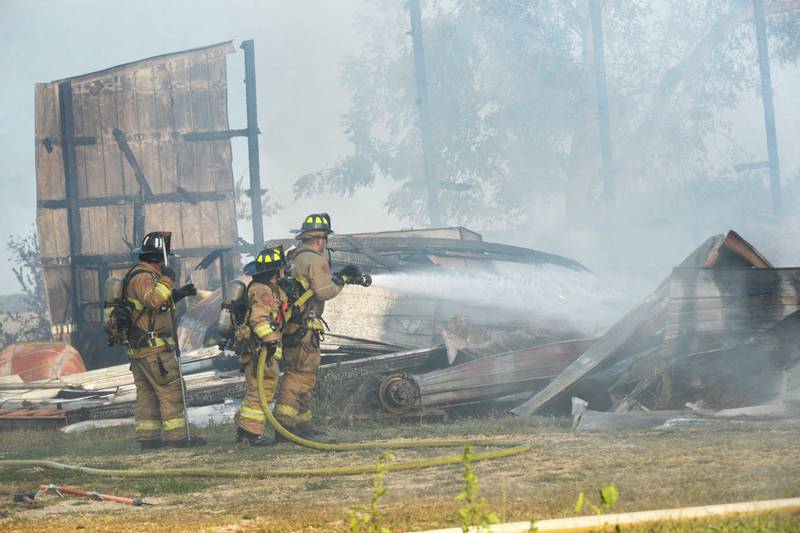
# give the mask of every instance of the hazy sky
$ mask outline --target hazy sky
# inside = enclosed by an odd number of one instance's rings
[[[340,116],[349,107],[349,94],[341,85],[341,60],[362,48],[362,39],[353,25],[357,15],[373,9],[367,0],[267,0],[117,1],[81,0],[62,1],[0,0],[0,102],[0,152],[2,159],[0,190],[5,193],[0,211],[0,294],[17,290],[4,245],[10,235],[25,232],[35,221],[34,106],[34,84],[72,76],[151,56],[231,40],[255,39],[263,186],[272,190],[285,209],[265,222],[267,238],[284,236],[310,211],[331,211],[336,231],[349,232],[395,228],[408,225],[386,214],[382,205],[388,185],[361,191],[352,198],[325,196],[293,203],[291,186],[304,173],[324,168],[352,150],[341,131]],[[782,173],[787,178],[800,176],[800,152],[795,149],[800,133],[800,114],[795,112],[800,91],[800,67],[781,68],[774,67],[775,88]],[[729,113],[734,123],[733,137],[757,160],[766,158],[761,102],[750,94],[735,113]],[[230,123],[233,128],[245,127],[242,52],[228,56]],[[234,139],[234,177],[247,176],[246,140]],[[528,244],[546,249],[556,246],[545,239]],[[579,259],[579,250],[558,250]],[[243,236],[249,237],[249,227],[241,227]],[[720,137],[721,146],[730,141]]]
[[[10,235],[26,231],[35,221],[34,84],[68,77],[159,54],[177,51],[233,39],[238,53],[228,56],[229,108],[231,128],[245,127],[243,71],[243,53],[237,48],[241,39],[255,39],[263,186],[273,190],[286,209],[264,223],[268,237],[283,237],[310,211],[331,210],[335,229],[342,231],[368,230],[365,220],[375,221],[369,227],[397,227],[400,223],[383,213],[381,204],[365,190],[349,200],[336,199],[337,210],[331,208],[331,197],[292,203],[291,185],[300,175],[331,165],[338,156],[353,150],[341,132],[340,115],[349,107],[349,95],[340,85],[340,61],[348,54],[357,53],[362,43],[353,26],[355,15],[369,10],[369,5],[359,0],[315,1],[166,1],[140,0],[128,2],[0,0],[0,72],[4,73],[0,82],[0,151],[3,160],[0,189],[5,192],[0,217],[0,293],[17,291],[4,245]],[[234,139],[234,176],[247,176],[246,139]]]

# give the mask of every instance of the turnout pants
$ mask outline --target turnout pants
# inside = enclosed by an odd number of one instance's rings
[[[258,357],[252,357],[247,363],[243,365],[246,383],[246,392],[239,411],[234,418],[235,423],[244,430],[255,435],[262,435],[266,418],[261,406],[258,390],[257,371]],[[264,391],[268,402],[272,401],[278,384],[280,373],[278,362],[272,357],[268,357],[263,375],[264,383]]]
[[[313,392],[320,363],[320,349],[317,334],[310,328],[297,346],[283,347],[283,358],[286,364],[284,378],[274,411],[275,416],[281,424],[290,429],[302,429],[309,427],[312,415]]]
[[[177,359],[172,351],[162,351],[131,359],[131,364],[137,395],[135,414],[136,440],[141,441],[159,440],[162,433],[165,441],[180,441],[186,439],[186,423],[183,406],[180,377]]]

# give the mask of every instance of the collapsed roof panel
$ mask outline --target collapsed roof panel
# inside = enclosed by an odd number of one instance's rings
[[[765,258],[749,243],[733,230],[730,230],[726,233],[711,237],[684,260],[678,268],[740,267],[765,268],[773,268],[772,264]]]
[[[550,264],[580,271],[587,271],[586,267],[574,260],[557,255],[527,248],[503,244],[485,242],[474,237],[480,235],[462,228],[453,228],[459,230],[460,238],[451,238],[451,232],[444,233],[447,237],[430,236],[433,230],[408,230],[401,232],[343,235],[332,235],[329,240],[329,246],[332,252],[332,258],[335,265],[353,263],[371,271],[392,270],[404,267],[416,267],[426,264],[436,264],[435,258],[442,259],[461,259],[475,262],[498,261],[538,265]],[[297,242],[292,239],[278,239],[269,241],[264,246],[273,246],[281,244],[288,248]]]
[[[730,348],[764,331],[800,308],[800,269],[775,269],[748,243],[731,230],[728,234],[712,237],[691,254],[655,291],[617,323],[584,354],[546,387],[527,402],[512,411],[519,415],[529,415],[539,411],[580,381],[601,370],[604,383],[615,383],[620,389],[622,380],[635,391],[642,379],[653,376],[676,358]]]

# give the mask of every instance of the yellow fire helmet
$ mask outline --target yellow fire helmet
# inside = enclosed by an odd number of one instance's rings
[[[253,276],[259,274],[271,272],[276,272],[287,264],[284,250],[282,244],[271,248],[266,248],[259,252],[255,260],[245,265],[243,270],[244,274]]]
[[[326,237],[330,234],[334,233],[331,226],[331,219],[329,214],[325,213],[315,213],[307,216],[304,220],[299,230],[296,230],[297,233],[296,238],[299,240],[315,237]]]

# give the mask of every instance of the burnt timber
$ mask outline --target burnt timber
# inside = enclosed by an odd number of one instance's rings
[[[532,393],[541,388],[558,375],[594,343],[594,339],[582,339],[541,345],[481,358],[421,374],[397,374],[387,377],[380,386],[379,398],[384,408],[392,412],[403,412],[423,408],[461,405],[492,400],[522,392]]]

